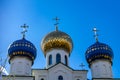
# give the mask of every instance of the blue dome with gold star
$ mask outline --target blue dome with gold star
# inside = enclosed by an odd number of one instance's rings
[[[113,56],[113,52],[111,48],[109,48],[111,47],[106,44],[98,42],[97,42],[95,43],[88,48],[85,54],[86,59],[89,64],[90,64],[94,61],[97,60],[101,60],[101,59],[110,61],[112,63]]]
[[[23,56],[28,57],[31,61],[32,59],[32,63],[36,57],[36,49],[34,45],[29,41],[24,38],[22,38],[22,39],[14,41],[9,47],[8,49],[8,53],[10,58],[9,61],[10,63],[10,61],[13,57],[18,56],[22,57]]]

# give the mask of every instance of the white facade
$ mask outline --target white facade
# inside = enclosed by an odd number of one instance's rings
[[[63,79],[60,80],[87,80],[87,72],[89,71],[85,70],[73,70],[73,69],[69,67],[69,53],[68,53],[62,49],[54,49],[50,50],[48,53],[47,51],[46,58],[46,69],[32,69],[32,75],[35,76],[35,80],[59,80],[60,75]],[[59,63],[56,62],[57,56],[57,54],[59,54],[61,58]],[[49,58],[50,54],[52,57],[52,62],[53,63],[49,64]],[[66,65],[65,55],[67,59],[67,63]]]
[[[111,63],[107,60],[97,60],[93,62],[90,67],[91,69],[93,79],[94,78],[112,78],[112,70]]]
[[[57,64],[47,69],[33,69],[32,71],[32,75],[35,76],[35,80],[43,80],[41,79],[46,80],[60,80],[58,79],[60,75],[61,76],[63,77],[63,80],[79,80],[77,79],[82,80],[87,80],[87,70],[74,70],[61,63],[60,63],[58,64]]]
[[[52,49],[54,50],[50,50],[46,55],[46,69],[32,69],[32,73],[31,70],[32,61],[27,58],[28,57],[22,57],[24,56],[20,57],[20,56],[12,58],[10,61],[11,66],[10,71],[10,75],[7,76],[3,76],[3,80],[10,80],[8,79],[17,80],[87,80],[87,72],[89,71],[85,70],[73,70],[73,69],[69,67],[69,53],[68,53],[62,49]],[[49,56],[52,55],[52,63],[53,64],[49,65],[48,61],[49,63]],[[59,54],[61,58],[60,57],[60,61],[59,63],[55,62],[58,60],[56,60],[57,58],[57,54]],[[58,79],[61,77],[63,79]],[[11,75],[15,75],[13,76],[9,76]],[[65,58],[66,55],[66,60]],[[66,63],[67,60],[67,65]]]
[[[31,76],[11,76],[7,75],[9,76],[4,76],[3,75],[2,80],[35,80],[35,77]]]
[[[46,68],[48,68],[56,64],[57,64],[56,61],[56,55],[59,54],[60,54],[61,58],[61,61],[60,62],[64,64],[66,64],[65,61],[65,55],[67,58],[67,65],[69,65],[69,53],[68,53],[62,49],[52,49],[54,50],[49,50],[51,51],[47,52],[46,57]],[[53,64],[49,65],[49,58],[50,54],[52,57],[52,63]]]
[[[13,58],[10,60],[10,66],[11,64],[10,69],[10,75],[18,75],[31,76],[31,69],[32,61],[26,57],[21,56],[23,57],[17,57],[17,56]]]

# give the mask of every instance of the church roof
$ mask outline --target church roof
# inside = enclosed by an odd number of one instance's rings
[[[68,52],[69,54],[72,50],[73,44],[71,37],[67,34],[61,31],[57,30],[52,32],[51,32],[46,35],[43,39],[41,43],[41,46],[45,56],[46,54],[46,52],[54,48],[61,48]]]
[[[61,63],[56,64],[52,66],[47,69],[46,68],[44,69],[31,69],[34,70],[49,70],[55,67],[55,66],[59,66],[60,67],[59,65],[63,66],[67,68],[72,71],[87,71],[87,72],[89,71],[84,69],[80,70],[76,69],[78,70],[76,70],[72,68],[71,67],[64,64],[60,62]]]
[[[97,42],[95,43],[88,48],[85,54],[86,58],[88,63],[91,64],[93,61],[102,59],[109,60],[111,62],[112,62],[113,54],[113,52],[111,48],[109,48],[111,47],[106,44],[99,42]]]
[[[21,56],[19,57],[24,56],[25,56],[32,60],[33,61],[36,57],[36,49],[34,45],[29,41],[24,38],[22,38],[22,39],[14,41],[9,47],[8,49],[8,53],[10,57],[10,59],[9,59],[10,61],[13,57],[17,56]]]

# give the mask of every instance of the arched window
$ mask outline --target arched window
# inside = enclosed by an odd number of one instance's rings
[[[52,55],[50,55],[48,61],[49,59],[48,64],[51,65],[52,63]]]
[[[43,78],[40,80],[45,80]]]
[[[65,57],[65,65],[68,65],[68,62],[66,54]]]
[[[61,55],[58,53],[56,56],[56,63],[60,63],[61,61]]]
[[[63,76],[59,75],[61,76],[58,76],[58,80],[63,80]]]

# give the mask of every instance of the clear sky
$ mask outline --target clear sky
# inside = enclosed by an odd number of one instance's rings
[[[37,50],[37,56],[34,63],[33,68],[44,68],[45,66],[45,58],[41,49],[40,44],[43,37],[50,32],[55,30],[54,23],[56,22],[52,20],[52,19],[57,16],[60,18],[59,30],[65,32],[70,35],[73,41],[74,46],[70,58],[70,66],[74,69],[81,69],[79,65],[82,63],[86,64],[85,69],[89,70],[88,77],[89,78],[91,78],[90,71],[90,70],[86,61],[85,56],[85,52],[88,47],[94,43],[95,43],[95,38],[94,40],[92,29],[93,27],[97,27],[99,30],[98,35],[99,33],[99,41],[107,44],[110,45],[113,50],[114,54],[113,67],[113,74],[115,78],[120,78],[120,60],[119,62],[120,56],[120,36],[119,38],[120,30],[120,0],[0,0],[0,56],[4,59],[5,59],[7,55],[7,51],[9,44],[10,44],[14,41],[22,38],[21,31],[23,30],[19,27],[25,23],[29,26],[28,31],[26,34],[26,39],[30,41],[36,46]],[[7,61],[6,67],[9,72],[9,64]]]

